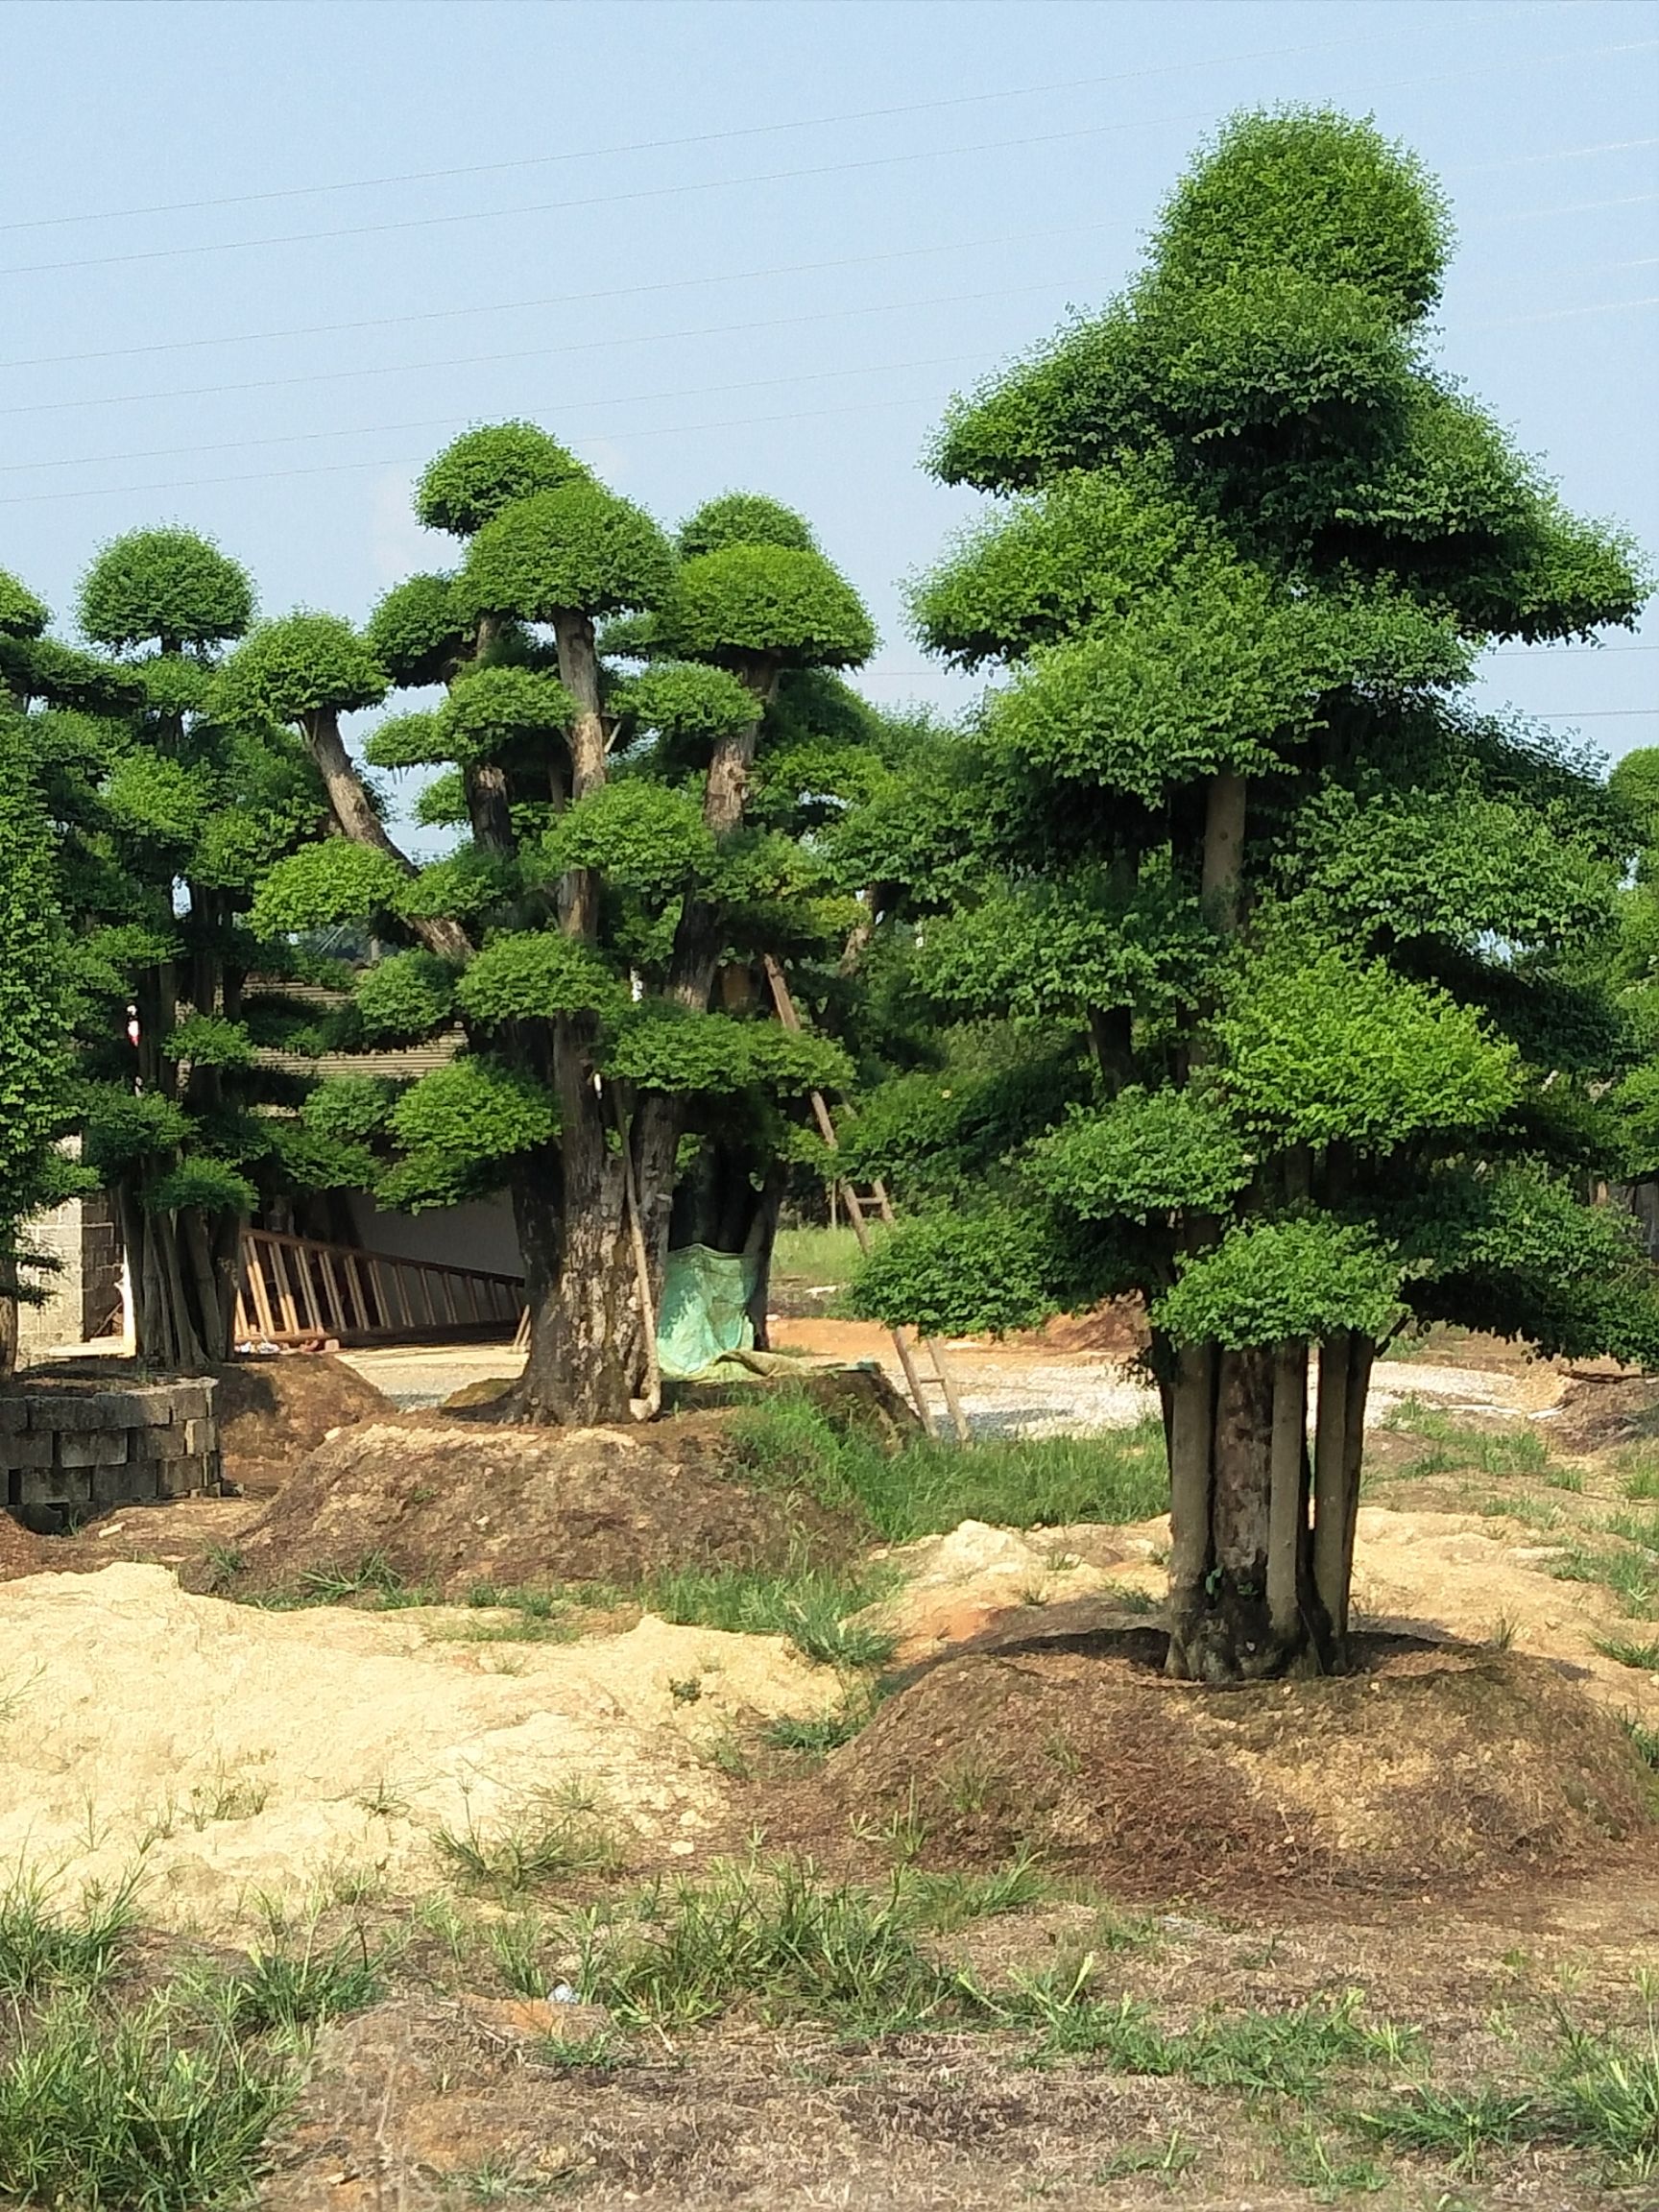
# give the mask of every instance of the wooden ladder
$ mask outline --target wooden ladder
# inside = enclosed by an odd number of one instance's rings
[[[833,1187],[862,1252],[868,1254],[872,1247],[867,1207],[889,1228],[897,1218],[883,1181],[877,1180],[867,1193],[861,1193],[845,1178],[837,1178]],[[929,1381],[941,1390],[953,1431],[960,1442],[970,1442],[973,1434],[937,1339],[925,1335],[918,1338],[934,1373]],[[938,1424],[905,1328],[895,1327],[890,1334],[913,1402],[927,1434],[938,1435]],[[791,1032],[800,1033],[803,1026],[781,966],[773,954],[766,953],[763,963],[779,1020]],[[835,1126],[823,1094],[815,1088],[809,1094],[811,1109],[828,1150],[840,1152]]]
[[[234,1324],[236,1340],[293,1345],[331,1339],[353,1343],[498,1334],[517,1325],[523,1302],[523,1285],[517,1277],[391,1255],[250,1227],[243,1235]]]

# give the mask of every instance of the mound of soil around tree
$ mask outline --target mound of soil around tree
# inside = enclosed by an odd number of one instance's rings
[[[1624,1730],[1551,1664],[1473,1647],[1370,1639],[1356,1674],[1214,1691],[1163,1679],[1163,1633],[1143,1627],[1015,1640],[940,1661],[884,1705],[864,1732],[830,1759],[820,1781],[843,1819],[855,1812],[865,1827],[891,1815],[922,1823],[929,1851],[954,1863],[998,1863],[1022,1846],[1084,1872],[1120,1897],[1149,1899],[1341,1890],[1385,1894],[1460,1891],[1606,1862],[1610,1855],[1657,1841],[1648,1776]]]
[[[27,1530],[8,1512],[0,1509],[0,1582],[47,1571],[52,1563],[50,1552],[43,1541]]]
[[[324,1354],[238,1359],[215,1371],[218,1385],[215,1399],[225,1476],[255,1496],[273,1492],[306,1454],[322,1444],[332,1431],[393,1416],[394,1408],[383,1394],[337,1358]]]
[[[1560,1401],[1560,1412],[1551,1426],[1551,1441],[1564,1451],[1588,1454],[1636,1444],[1659,1442],[1659,1379],[1624,1374],[1579,1375],[1570,1382]]]
[[[371,1558],[404,1583],[460,1599],[480,1580],[507,1587],[580,1582],[627,1585],[659,1571],[716,1564],[779,1566],[805,1550],[820,1560],[846,1558],[868,1537],[854,1516],[835,1514],[809,1500],[749,1484],[733,1461],[724,1415],[690,1416],[631,1429],[565,1430],[491,1424],[431,1416],[357,1425],[329,1439],[303,1459],[264,1512],[236,1541],[244,1562],[237,1593],[290,1587],[306,1575],[353,1572]]]

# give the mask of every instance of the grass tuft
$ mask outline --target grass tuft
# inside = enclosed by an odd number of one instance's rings
[[[362,1929],[325,1948],[316,1948],[309,1937],[299,1952],[276,1948],[250,1952],[246,1965],[230,1973],[223,1986],[222,2003],[228,2024],[239,2034],[257,2034],[275,2030],[299,2031],[367,2008],[376,2002],[383,1989],[384,1953],[372,1953]]]
[[[565,1789],[534,1796],[506,1813],[491,1834],[479,1830],[469,1808],[465,1823],[458,1830],[444,1826],[434,1832],[434,1842],[467,1882],[513,1893],[559,1877],[613,1877],[623,1869],[627,1857],[620,1838],[602,1816],[592,1798],[579,1790]]]
[[[0,1896],[0,1994],[14,2001],[47,1990],[67,1988],[93,1989],[105,1982],[120,1962],[133,1927],[133,1892],[129,1883],[107,1894],[88,1888],[74,1914],[57,1909],[49,1886],[33,1874],[17,1873]]]

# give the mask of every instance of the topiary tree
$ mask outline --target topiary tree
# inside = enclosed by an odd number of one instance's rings
[[[960,667],[1005,672],[965,732],[926,745],[832,834],[847,881],[878,885],[912,982],[945,1016],[1022,1042],[959,1086],[910,1075],[908,1110],[877,1094],[856,1137],[866,1166],[956,1209],[887,1243],[856,1286],[865,1312],[953,1330],[1033,1321],[1055,1307],[1134,1290],[1147,1303],[1171,1474],[1170,1671],[1214,1681],[1344,1663],[1364,1403],[1377,1347],[1409,1319],[1454,1318],[1561,1352],[1659,1355],[1652,1284],[1617,1214],[1583,1202],[1619,1149],[1603,1088],[1627,1049],[1600,959],[1630,829],[1587,764],[1463,697],[1475,652],[1492,638],[1565,638],[1633,619],[1646,587],[1623,539],[1577,519],[1428,357],[1426,329],[1448,247],[1445,205],[1415,161],[1363,124],[1319,110],[1242,116],[1207,152],[1163,211],[1145,271],[1121,298],[950,412],[933,455],[936,471],[999,501],[915,593],[924,641]],[[1311,1453],[1307,1432],[1310,1348],[1320,1376]]]
[[[342,841],[293,856],[267,877],[255,913],[264,927],[301,929],[349,904],[425,949],[397,953],[361,977],[355,1003],[367,1036],[416,1038],[458,1019],[468,1035],[465,1056],[400,1097],[325,1084],[303,1112],[323,1142],[341,1129],[375,1156],[383,1203],[433,1207],[505,1186],[512,1192],[534,1323],[521,1404],[532,1419],[616,1420],[654,1391],[653,1315],[671,1238],[710,1238],[734,1250],[768,1237],[793,1099],[847,1065],[823,1038],[787,1039],[755,992],[747,963],[779,945],[824,950],[846,935],[850,913],[799,838],[748,822],[756,755],[785,688],[856,661],[872,642],[867,617],[796,518],[767,500],[733,494],[686,525],[703,550],[683,561],[649,517],[598,483],[540,430],[511,423],[469,432],[430,465],[417,495],[421,517],[466,541],[457,574],[411,578],[375,610],[366,639],[397,685],[445,686],[438,707],[384,721],[367,740],[371,765],[442,770],[421,797],[421,818],[465,831],[454,852],[418,871],[394,851],[357,771],[329,786]],[[277,694],[261,672],[261,633],[228,665],[219,696],[223,711],[281,711],[315,743],[301,694]],[[722,1202],[675,1211],[687,1169],[718,1151],[732,1172],[701,1178]]]
[[[0,712],[0,1381],[12,1372],[18,1349],[18,1299],[36,1291],[37,1272],[48,1262],[29,1239],[29,1218],[77,1188],[77,1174],[56,1144],[73,1124],[72,1061],[68,1046],[70,1008],[69,964],[58,904],[56,859],[49,825],[28,756],[19,716]],[[0,580],[0,619],[4,618],[9,580]]]
[[[228,1357],[242,1224],[262,1198],[304,1184],[282,1122],[262,1110],[286,1100],[285,1081],[258,1051],[314,1027],[314,1010],[273,997],[246,1000],[249,974],[285,956],[258,943],[247,923],[254,879],[325,820],[324,792],[297,740],[268,721],[231,730],[205,709],[220,645],[252,619],[252,589],[243,571],[206,540],[174,528],[132,533],[101,550],[82,584],[81,629],[112,658],[79,653],[45,637],[43,609],[0,640],[0,663],[26,711],[17,738],[55,831],[55,898],[71,928],[60,1043],[75,1058],[74,1116],[86,1173],[109,1186],[120,1213],[139,1355],[155,1364],[192,1372]]]

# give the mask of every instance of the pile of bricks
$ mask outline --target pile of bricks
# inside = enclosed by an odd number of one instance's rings
[[[220,1462],[213,1401],[216,1385],[210,1378],[114,1384],[101,1381],[29,1379],[0,1392],[0,1481],[8,1509],[57,1509],[73,1517],[115,1505],[218,1490]]]

